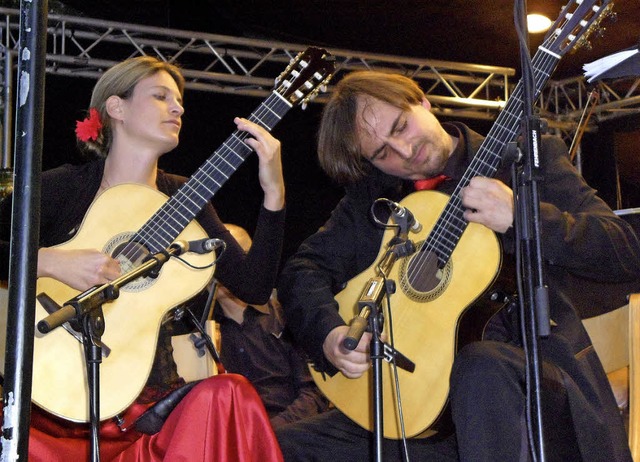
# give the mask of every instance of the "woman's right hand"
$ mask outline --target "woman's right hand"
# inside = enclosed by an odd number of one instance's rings
[[[107,283],[121,275],[120,262],[95,249],[77,249],[71,250],[49,247],[50,248],[39,248],[38,255],[37,276],[53,278],[77,290],[84,291],[96,285]]]

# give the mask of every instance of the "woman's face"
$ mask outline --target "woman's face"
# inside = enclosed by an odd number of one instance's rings
[[[181,117],[184,112],[182,104],[182,97],[175,81],[166,71],[160,71],[155,74],[139,81],[136,85],[129,99],[122,99],[122,115],[119,126],[127,141],[144,147],[150,147],[164,153],[173,149],[178,145],[181,126]]]

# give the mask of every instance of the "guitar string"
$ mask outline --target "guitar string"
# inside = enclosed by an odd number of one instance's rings
[[[130,254],[133,250],[136,259],[146,255],[147,251],[137,241],[141,241],[148,246],[154,245],[156,250],[160,251],[168,245],[203,207],[206,203],[253,151],[244,141],[250,135],[236,130],[212,155],[184,185],[155,213],[151,217],[125,246],[120,254]],[[249,116],[249,120],[257,123],[270,131],[294,105],[285,98],[286,91],[292,91],[299,101],[304,101],[300,96],[310,96],[333,71],[326,63],[318,68],[309,66],[314,59],[314,50],[309,49],[304,53],[300,54],[284,72],[294,76],[294,80],[307,79],[303,85],[296,85],[286,79],[278,79],[278,88]],[[235,154],[237,158],[235,162],[222,154],[225,148]],[[171,219],[179,228],[170,227],[174,231],[172,236],[167,230],[167,225]],[[194,209],[179,201],[181,195],[197,207]],[[202,199],[200,204],[194,201],[187,192],[193,192]],[[208,187],[203,181],[212,179],[216,186]],[[159,232],[165,234],[164,241],[154,238]],[[225,173],[222,168],[225,164],[230,167],[230,173]],[[216,172],[222,176],[218,182],[214,177]],[[199,193],[203,188],[206,197]],[[309,79],[304,75],[311,71]],[[278,113],[278,103],[281,107]],[[182,211],[176,207],[182,206]]]
[[[273,92],[276,103],[281,102],[283,108],[279,113],[274,110],[276,106],[267,104],[268,100],[259,107],[248,119],[252,119],[269,130],[280,120],[293,105],[282,96],[277,90]],[[223,173],[224,179],[221,183],[215,182],[219,188],[248,156],[253,150],[243,141],[248,136],[246,133],[237,131],[223,143],[223,148],[227,148],[236,154],[239,159],[238,165],[232,165],[226,157],[218,157],[215,161],[220,161],[219,165],[227,164],[231,167],[231,171],[228,175]],[[210,174],[206,170],[207,167],[212,167],[210,159],[191,179],[185,187],[180,188],[180,190],[170,198],[169,207],[165,207],[165,212],[182,195],[193,202],[191,199],[191,194],[184,194],[190,189],[195,192],[194,187],[203,186],[202,184],[198,185],[198,177],[204,176],[211,178]],[[296,93],[304,94],[303,90],[315,90],[318,85],[314,86],[310,82],[306,82],[306,87],[297,87],[292,85],[284,79],[280,88],[283,89],[297,88]],[[316,79],[321,85],[324,75],[319,71],[313,71],[313,69],[309,68],[312,72],[311,79]],[[179,234],[181,228],[187,225],[190,219],[183,217],[183,223],[176,223],[181,226],[179,230],[174,229],[175,235]],[[209,198],[213,196],[212,191],[207,191],[207,199],[203,200],[201,204],[195,204],[199,211]],[[296,63],[301,63],[302,67],[309,67],[309,63],[305,64],[303,61],[304,57],[300,57]],[[238,145],[244,147],[242,155],[238,154],[237,149]],[[160,228],[161,221],[155,225],[161,231],[165,230],[166,226]],[[292,73],[298,80],[303,73],[300,72],[296,73]],[[274,115],[275,119],[273,118],[263,117],[265,113]],[[170,218],[176,221],[176,217],[168,214],[166,219]],[[169,239],[166,239],[165,244],[168,244],[173,236],[169,235]],[[218,166],[212,165],[220,172],[222,169]],[[260,113],[263,109],[267,112]],[[288,69],[293,68],[292,64]],[[139,232],[138,235],[145,235]],[[325,66],[324,71],[328,70]],[[194,214],[189,218],[193,218]],[[155,216],[151,218],[159,218]]]
[[[152,224],[146,234],[143,230],[137,234],[147,241],[155,244],[157,249],[169,244],[173,237],[177,236],[212,196],[212,190],[217,190],[245,160],[251,154],[252,150],[244,141],[249,135],[245,132],[235,131],[221,146],[175,194],[167,201],[166,205],[150,220]],[[276,119],[269,120],[265,115],[271,111],[265,107],[266,103],[263,103],[248,119],[265,126],[264,120],[272,124]],[[163,242],[152,237],[159,234],[168,234]],[[194,202],[193,193],[200,197],[201,203]],[[230,172],[225,172],[225,166],[231,166]],[[192,216],[186,216],[183,212],[188,212]],[[215,173],[219,174],[218,178],[214,180]],[[178,228],[172,226],[170,222],[176,224]],[[210,188],[206,183],[213,184]],[[234,155],[229,157],[229,151]],[[190,206],[186,201],[194,205]],[[167,230],[173,230],[173,234]],[[199,193],[204,189],[203,194]]]
[[[143,244],[154,245],[156,249],[161,250],[168,245],[168,241],[164,242],[154,237],[168,225],[170,219],[177,223],[176,214],[186,219],[183,214],[174,203],[178,195],[187,197],[185,190],[189,189],[193,191],[199,186],[209,189],[195,177],[203,176],[212,180],[219,189],[234,171],[227,175],[222,168],[225,164],[235,167],[224,157],[231,151],[237,158],[238,165],[234,168],[239,167],[245,159],[238,152],[238,147],[243,147],[247,150],[246,157],[253,151],[243,141],[249,134],[236,130],[205,162],[189,180],[181,186],[178,190],[142,227],[135,236],[137,241],[130,240],[120,252],[134,261],[146,253],[146,249],[142,249],[138,240]],[[273,120],[265,116],[274,112],[265,106],[270,103],[272,99],[276,98],[274,105],[281,101],[280,97],[275,95],[275,90],[248,118],[253,121],[264,125],[263,119],[272,124]],[[212,177],[217,172],[222,178],[216,179]],[[177,236],[180,231],[170,226]],[[191,183],[196,183],[193,187]]]
[[[539,48],[539,51],[533,59],[533,63],[535,78],[545,73],[547,78],[540,82],[536,82],[536,96],[540,94],[544,84],[554,69],[561,56],[550,51],[552,42],[557,42],[558,53],[565,53],[599,21],[598,16],[608,9],[602,6],[598,8],[591,8],[586,5],[579,4],[576,10],[571,13],[565,13],[564,18],[570,22],[576,20],[582,29],[581,33],[576,31],[572,36],[568,36],[562,29],[573,32],[576,28],[570,29],[566,24],[562,27],[555,28],[554,33],[547,37]],[[470,172],[475,164],[484,162],[483,156],[476,156],[463,178],[457,186],[450,202],[452,207],[446,206],[443,216],[444,221],[452,216],[461,224],[456,228],[461,232],[457,235],[449,231],[450,227],[438,226],[432,232],[434,238],[447,232],[452,235],[454,240],[447,239],[452,245],[449,250],[445,265],[468,223],[463,220],[461,216],[463,212],[459,195],[460,190],[470,181],[466,174]],[[495,152],[500,152],[504,147],[505,143],[501,143],[500,150],[490,149],[488,154],[493,155],[496,162],[501,159]],[[521,97],[516,99],[516,105],[520,102],[520,110],[515,117],[519,118],[523,115]],[[425,252],[429,263],[432,253],[440,260],[440,256],[435,252]],[[519,83],[511,99],[523,91]],[[491,130],[489,136],[496,125],[500,128],[506,128],[504,124],[500,124],[500,117],[497,122]],[[514,129],[507,129],[515,138],[515,123],[518,119],[514,119]],[[562,43],[568,38],[569,42],[563,50]],[[444,244],[441,239],[435,239],[435,244],[439,243]],[[505,112],[509,113],[511,109],[508,104]],[[433,242],[428,238],[425,244]],[[422,250],[426,250],[428,246],[424,246]],[[438,220],[437,226],[442,221]],[[481,173],[480,168],[476,172]],[[583,15],[582,9],[586,10]],[[485,146],[483,142],[481,149]],[[453,208],[453,212],[448,211]],[[586,15],[590,16],[587,20]],[[541,54],[542,58],[538,59]]]
[[[208,168],[212,167],[223,174],[224,180],[219,183],[214,180],[218,188],[226,181],[253,151],[244,141],[249,135],[245,132],[235,131],[222,145],[236,154],[239,159],[236,165],[231,164],[226,156],[219,156],[213,160],[218,161],[218,166],[211,164],[213,155],[180,190],[169,199],[169,204],[164,210],[170,210],[173,203],[179,202],[179,196],[184,196],[196,205],[198,212],[212,196],[215,191],[208,190],[206,184],[199,183],[199,177],[205,177],[212,179],[210,174],[215,172],[206,173]],[[309,65],[311,60],[304,63],[305,56],[301,56],[288,70],[300,62],[303,71],[312,73],[305,86],[296,86],[287,81],[283,80],[279,88],[272,93],[275,104],[269,104],[269,98],[248,118],[270,131],[293,105],[279,91],[294,89],[298,97],[305,94],[310,95],[322,83],[325,76],[319,69],[314,71]],[[165,240],[164,245],[168,245],[169,241],[176,236],[195,214],[190,217],[181,216],[177,218],[183,218],[183,223],[177,222],[180,228],[174,231],[174,235]],[[192,195],[185,192],[189,190],[195,192],[203,199],[200,205],[191,200]],[[304,78],[304,72],[295,71],[291,73],[297,79]],[[231,167],[229,175],[223,172],[220,166],[226,164]],[[159,219],[155,231],[164,231],[167,227],[162,225]],[[208,196],[203,196],[195,190],[199,187],[204,187]],[[168,212],[166,220],[170,218],[176,221],[176,217]],[[243,153],[239,154],[237,150],[238,145],[242,148]],[[322,70],[326,72],[329,68],[325,65]],[[275,117],[265,117],[264,114],[270,114]],[[313,79],[317,80],[316,85],[312,84]],[[140,232],[137,234],[142,236],[145,234]],[[281,105],[278,112],[277,104]],[[177,215],[182,215],[178,210]]]
[[[435,225],[432,231],[408,266],[408,276],[411,281],[416,274],[421,272],[432,263],[435,257],[440,262],[442,255],[441,248],[445,247],[448,253],[444,262],[445,265],[469,222],[462,218],[463,210],[460,195],[461,189],[467,185],[472,178],[483,171],[482,167],[484,163],[494,175],[501,158],[497,153],[502,151],[507,142],[502,140],[509,136],[511,141],[516,136],[515,125],[523,113],[522,92],[522,84],[518,83],[511,97],[512,105],[507,104],[503,112],[506,116],[499,117],[488,134],[488,143],[481,143],[479,155],[475,156],[470,165],[456,187],[449,201]],[[540,50],[533,59],[533,63],[536,79],[545,73],[548,77],[559,60]],[[536,97],[541,90],[543,82],[536,82]],[[508,120],[504,124],[500,119],[512,114],[511,125]],[[542,44],[548,47],[548,43],[557,39],[553,35]],[[493,157],[492,163],[488,157]]]

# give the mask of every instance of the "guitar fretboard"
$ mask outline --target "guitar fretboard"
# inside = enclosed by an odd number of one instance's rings
[[[248,157],[253,150],[244,142],[249,135],[243,131],[236,130],[179,189],[142,227],[131,240],[144,244],[150,252],[155,253],[167,248],[176,238],[180,233]],[[247,118],[270,132],[293,105],[275,91]]]
[[[461,189],[468,185],[471,179],[476,176],[491,177],[495,175],[502,160],[502,155],[507,144],[516,138],[523,113],[523,85],[521,80],[514,90],[504,109],[499,115],[455,189],[451,197],[426,240],[420,250],[428,252],[433,252],[437,255],[439,266],[444,268],[468,224],[463,215],[464,210],[460,195]],[[549,54],[542,45],[532,60],[535,86],[534,95],[536,99],[559,61],[559,56]]]

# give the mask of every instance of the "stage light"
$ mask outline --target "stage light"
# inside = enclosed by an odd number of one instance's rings
[[[548,30],[552,23],[550,19],[543,15],[539,14],[529,14],[527,17],[527,25],[529,33],[533,33],[532,34],[544,32]]]

